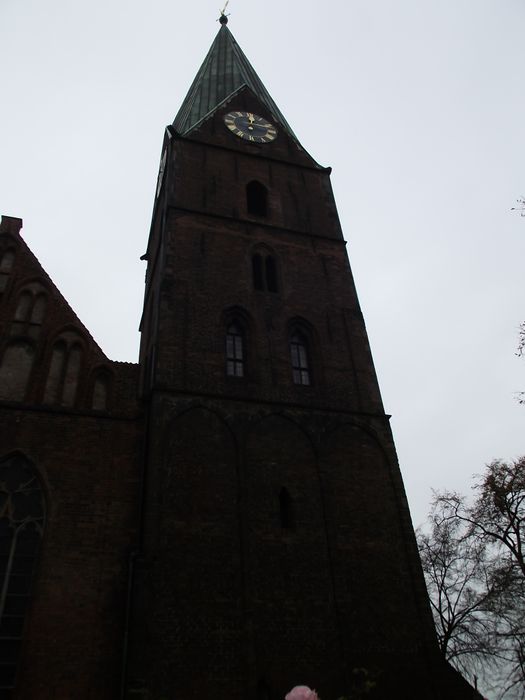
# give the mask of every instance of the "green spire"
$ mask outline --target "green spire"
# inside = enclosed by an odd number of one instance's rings
[[[295,135],[227,27],[227,17],[223,13],[220,18],[221,27],[202,65],[199,70],[175,119],[173,125],[180,134],[186,134],[202,120],[241,88],[246,85],[268,109],[270,113],[290,134],[296,140]]]

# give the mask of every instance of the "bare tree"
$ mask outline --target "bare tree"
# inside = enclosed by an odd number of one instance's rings
[[[464,675],[472,680],[477,676],[483,675],[487,667],[496,667],[494,636],[490,633],[493,627],[492,614],[490,607],[491,588],[487,549],[484,543],[469,536],[469,526],[458,518],[450,517],[450,507],[446,499],[462,499],[455,494],[442,494],[436,493],[429,518],[430,529],[426,532],[421,529],[417,532],[418,545],[435,622],[439,646],[444,656]]]
[[[493,461],[474,484],[474,501],[470,503],[458,493],[442,493],[435,496],[430,518],[431,532],[419,536],[421,554],[442,650],[445,655],[459,670],[497,678],[501,697],[525,698],[525,456],[511,462]]]

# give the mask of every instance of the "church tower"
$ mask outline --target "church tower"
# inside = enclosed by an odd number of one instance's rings
[[[387,416],[384,411],[331,186],[329,169],[317,164],[300,143],[232,35],[223,14],[220,29],[172,125],[166,128],[149,240],[140,357],[140,393],[147,415],[142,495],[141,552],[134,563],[126,677],[128,698],[193,700],[281,700],[292,686],[304,683],[316,688],[324,700],[336,699],[365,677],[374,684],[372,698],[468,698],[472,690],[440,659],[407,504]]]

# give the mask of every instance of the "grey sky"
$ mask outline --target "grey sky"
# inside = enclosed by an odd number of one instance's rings
[[[232,0],[229,27],[306,149],[322,164],[333,166],[332,180],[387,411],[393,414],[392,424],[415,525],[425,519],[431,487],[469,489],[469,476],[495,457],[511,458],[524,453],[525,409],[517,404],[512,394],[525,386],[525,363],[514,356],[519,321],[525,317],[525,221],[509,209],[525,190],[525,148],[523,70],[525,63],[525,2],[519,0],[327,0],[323,3],[294,0],[278,3]],[[93,0],[88,4],[63,0],[1,0],[0,5],[0,213],[24,218],[24,236],[65,297],[111,359],[136,361],[145,265],[137,260],[145,250],[164,125],[171,122],[219,27],[217,2]]]

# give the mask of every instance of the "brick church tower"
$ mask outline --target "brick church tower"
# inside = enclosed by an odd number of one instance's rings
[[[470,690],[438,670],[434,631],[388,417],[384,411],[330,183],[330,169],[319,166],[304,149],[228,29],[224,14],[221,28],[165,138],[146,259],[148,263],[140,355],[142,400],[149,406],[143,500],[141,558],[135,569],[129,676],[131,690],[180,699],[279,700],[295,684],[308,683],[326,698],[337,698],[352,686],[353,669],[365,668],[376,683],[376,697],[471,697]]]
[[[147,270],[139,365],[109,361],[20,237],[21,220],[4,217],[0,226],[0,700],[282,700],[293,685],[309,684],[326,700],[336,700],[366,677],[375,684],[368,697],[381,699],[456,700],[474,697],[472,688],[440,658],[388,418],[383,408],[327,169],[318,165],[304,149],[231,34],[223,14],[221,28],[172,125],[166,129],[146,260]]]

